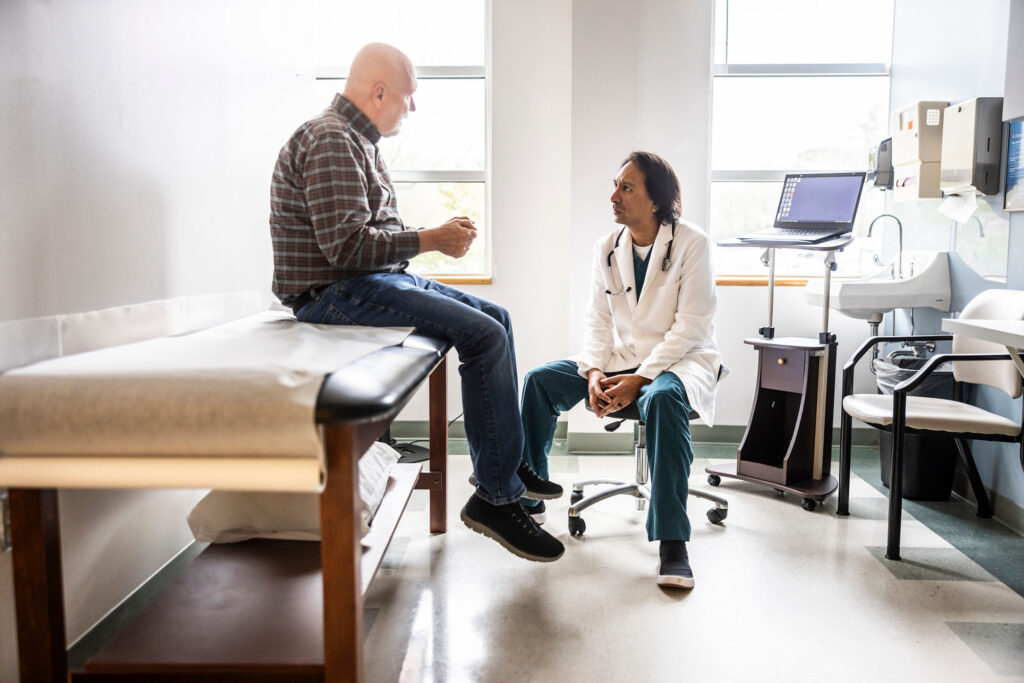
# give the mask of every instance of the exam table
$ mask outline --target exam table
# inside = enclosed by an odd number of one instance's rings
[[[31,457],[19,459],[7,450],[0,459],[19,467],[0,470],[0,485],[10,486],[14,581],[21,681],[233,681],[362,681],[362,598],[381,561],[413,488],[430,490],[430,532],[445,533],[447,435],[445,357],[449,343],[413,333],[398,345],[384,346],[326,375],[316,395],[314,421],[323,441],[319,477],[322,542],[314,543],[258,540],[208,547],[129,623],[88,659],[80,670],[68,671],[57,494],[60,480],[53,467],[32,467]],[[421,473],[419,465],[396,465],[369,534],[361,539],[357,459],[384,431],[428,376],[430,405],[430,462]],[[192,457],[197,467],[181,474],[194,489],[224,487],[220,474],[203,481],[202,457]],[[182,480],[154,478],[137,484],[157,488],[181,488]],[[137,477],[146,477],[146,453],[133,454]],[[233,467],[246,467],[247,459],[243,453],[230,460]],[[95,476],[88,487],[107,488],[109,483]],[[89,472],[90,457],[78,460],[79,470]],[[253,456],[248,463],[259,468],[261,456]],[[96,458],[101,473],[110,463]],[[263,490],[273,490],[273,483],[263,483]]]

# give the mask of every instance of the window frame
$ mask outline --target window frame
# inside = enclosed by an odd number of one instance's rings
[[[491,226],[490,164],[490,139],[491,103],[490,80],[487,76],[490,51],[490,14],[489,5],[485,14],[485,65],[460,65],[442,66],[414,65],[417,80],[482,80],[484,85],[484,151],[483,170],[465,170],[445,169],[437,170],[389,169],[393,183],[478,183],[484,185],[484,214],[487,218],[486,226]],[[490,284],[492,275],[492,255],[493,233],[489,228],[484,234],[484,272],[446,273],[421,273],[425,277],[446,284]],[[348,67],[323,67],[315,70],[314,81],[345,81],[348,76]]]
[[[720,0],[716,4],[716,21],[719,7],[725,6],[724,27],[715,29],[715,42],[721,46],[721,54],[716,46],[712,60],[711,126],[714,127],[714,97],[715,85],[718,79],[735,77],[752,78],[768,78],[815,77],[836,78],[883,77],[889,80],[889,97],[887,112],[892,111],[891,63],[870,62],[856,63],[751,63],[729,64],[728,5]],[[709,155],[709,194],[713,183],[740,182],[783,182],[787,173],[814,172],[842,172],[850,169],[774,169],[770,170],[740,169],[716,170],[713,166],[713,155]],[[733,285],[767,282],[767,276],[751,272],[729,273],[715,270],[716,279],[720,284]],[[821,275],[782,274],[788,284],[799,284]],[[849,273],[845,277],[859,277],[864,273]],[[887,113],[886,120],[886,131],[891,127]],[[716,61],[720,56],[725,62]],[[713,229],[709,222],[709,233]]]

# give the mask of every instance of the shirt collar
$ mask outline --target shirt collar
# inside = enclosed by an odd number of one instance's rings
[[[377,144],[381,137],[380,131],[358,107],[340,93],[335,95],[331,108],[338,113],[349,122],[354,130],[369,139],[373,144]]]

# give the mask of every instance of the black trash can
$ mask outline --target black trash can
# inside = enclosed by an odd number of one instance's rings
[[[904,434],[903,483],[903,497],[911,500],[938,501],[948,500],[952,490],[956,457],[956,447],[952,437],[939,437]],[[924,365],[927,359],[912,357],[897,357],[889,361],[875,360],[876,377],[879,393],[891,394],[896,385],[909,378]],[[909,395],[953,399],[954,393],[954,382],[951,370],[937,370]],[[882,431],[879,435],[881,478],[884,485],[889,488],[892,457],[892,433]]]

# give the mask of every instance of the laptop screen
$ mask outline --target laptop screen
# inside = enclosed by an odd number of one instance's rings
[[[830,230],[840,233],[851,232],[853,225],[866,172],[844,173],[788,174],[785,179],[774,226],[778,228],[793,228]]]

